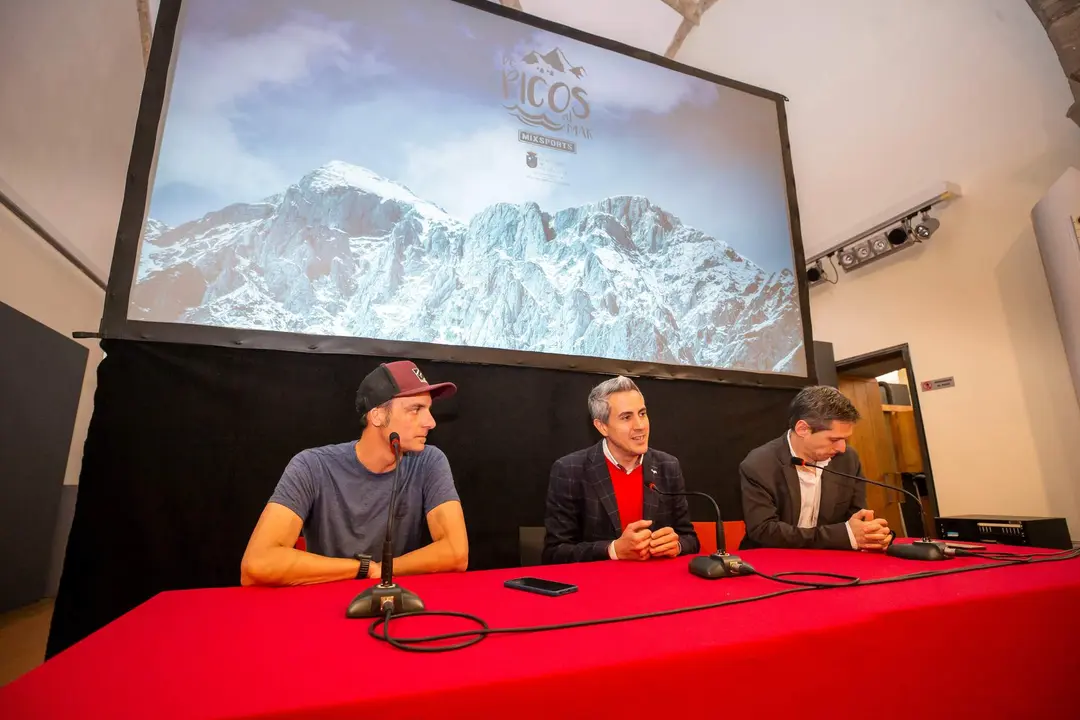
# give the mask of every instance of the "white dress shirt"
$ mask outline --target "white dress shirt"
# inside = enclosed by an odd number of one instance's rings
[[[820,506],[822,470],[810,467],[796,466],[801,495],[799,517],[797,527],[802,528],[815,528],[817,524]],[[844,522],[852,548],[857,550],[858,546],[850,525]],[[792,456],[798,456],[793,448],[789,431],[787,437],[790,452]],[[813,463],[819,466],[824,467],[828,465],[831,459]]]

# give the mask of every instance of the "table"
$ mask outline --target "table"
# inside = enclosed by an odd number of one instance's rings
[[[0,690],[0,718],[158,718],[251,717],[356,718],[379,710],[400,717],[687,717],[686,712],[728,717],[871,715],[875,717],[1006,717],[1077,712],[1080,634],[1080,559],[1005,567],[892,584],[812,591],[694,613],[553,632],[494,636],[462,651],[430,654],[405,653],[368,637],[369,621],[344,619],[345,606],[372,581],[350,581],[298,588],[226,588],[162,593]],[[496,628],[606,617],[761,595],[785,587],[757,576],[708,581],[687,574],[687,557],[646,563],[604,562],[406,578],[401,583],[421,596],[430,608],[475,612]],[[866,579],[978,564],[973,558],[927,563],[856,552],[761,550],[740,553],[760,571],[811,570],[848,573]],[[524,575],[577,583],[579,593],[553,598],[503,588],[503,580]],[[393,632],[411,635],[469,627],[461,619],[403,619]]]

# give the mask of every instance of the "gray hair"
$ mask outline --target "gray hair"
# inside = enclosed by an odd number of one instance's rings
[[[610,404],[608,399],[613,393],[633,391],[641,393],[634,381],[627,377],[621,375],[602,382],[593,388],[588,397],[588,403],[590,415],[593,420],[599,420],[606,424],[610,416]]]
[[[790,405],[789,429],[794,430],[798,420],[804,420],[810,427],[812,432],[818,432],[830,428],[834,421],[856,423],[860,418],[860,413],[848,398],[835,388],[828,386],[809,386],[800,391]]]

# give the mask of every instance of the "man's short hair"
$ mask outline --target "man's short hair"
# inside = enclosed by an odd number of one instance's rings
[[[838,390],[829,386],[811,386],[805,388],[798,393],[790,405],[789,429],[794,430],[799,419],[806,422],[814,433],[830,428],[834,421],[856,423],[860,418],[860,414],[856,407]]]
[[[371,412],[377,409],[385,409],[389,412],[393,403],[393,398],[367,411],[360,414],[360,426],[362,430],[368,426],[368,417]]]
[[[633,391],[640,393],[639,389],[632,379],[621,375],[602,382],[593,388],[588,397],[588,403],[590,415],[593,420],[598,420],[606,424],[610,416],[610,404],[608,398],[614,393]]]

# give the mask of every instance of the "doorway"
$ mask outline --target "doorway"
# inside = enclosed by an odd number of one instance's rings
[[[907,344],[905,344],[838,361],[836,365],[838,388],[859,409],[862,419],[856,426],[851,444],[858,450],[864,475],[869,479],[906,489],[921,498],[918,506],[904,494],[871,485],[867,485],[867,506],[879,517],[884,517],[898,536],[935,536],[934,520],[938,507],[930,460],[918,397],[918,387]]]

